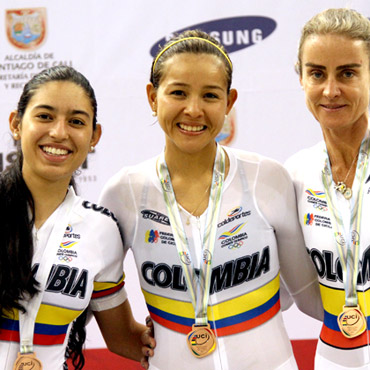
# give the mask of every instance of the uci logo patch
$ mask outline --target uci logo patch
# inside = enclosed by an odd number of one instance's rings
[[[270,18],[261,16],[241,16],[237,17],[225,18],[192,25],[173,32],[174,33],[180,33],[189,29],[200,29],[209,34],[224,46],[229,53],[230,53],[240,50],[258,43],[269,36],[276,28],[277,24],[276,21]],[[162,46],[171,38],[172,34],[159,40],[152,46],[150,53],[153,57],[158,53],[159,45]]]

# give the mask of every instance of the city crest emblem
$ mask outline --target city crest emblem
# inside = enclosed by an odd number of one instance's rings
[[[20,9],[6,10],[6,31],[9,42],[18,49],[25,50],[33,50],[39,47],[45,39],[46,33],[46,8],[26,8],[24,9]]]

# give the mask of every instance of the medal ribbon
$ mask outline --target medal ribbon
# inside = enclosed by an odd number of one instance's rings
[[[217,223],[220,207],[225,171],[225,151],[217,144],[217,151],[214,164],[212,181],[206,217],[206,221],[203,238],[202,249],[203,262],[198,276],[195,271],[195,268],[190,255],[189,246],[177,204],[170,177],[163,153],[157,163],[157,170],[161,185],[177,249],[181,263],[187,285],[195,312],[195,321],[196,325],[206,325],[208,321],[207,318],[207,310],[209,297],[211,273],[214,247],[217,229]]]
[[[334,193],[333,183],[328,154],[326,153],[325,166],[322,172],[322,179],[328,204],[332,217],[332,225],[334,232],[334,236],[343,272],[343,281],[345,289],[345,306],[352,307],[358,305],[357,290],[357,281],[359,262],[360,231],[363,199],[363,188],[365,181],[365,176],[367,171],[370,143],[368,131],[361,145],[360,150],[359,157],[356,169],[356,179],[359,184],[359,189],[357,197],[353,196],[351,199],[351,211],[350,226],[347,235],[345,229],[343,221],[339,210],[335,204],[336,195]]]
[[[47,243],[44,244],[44,249],[42,252],[42,256],[35,278],[39,284],[38,288],[39,292],[30,300],[25,300],[20,302],[26,310],[26,312],[19,311],[20,350],[21,354],[33,353],[33,341],[35,322],[42,300],[47,281],[56,253],[56,249],[60,244],[63,238],[69,220],[69,216],[74,202],[74,193],[73,188],[70,188],[65,199],[57,211],[56,220]]]

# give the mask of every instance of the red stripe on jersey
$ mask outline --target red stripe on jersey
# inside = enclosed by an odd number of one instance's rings
[[[325,343],[331,346],[338,348],[349,349],[353,349],[363,347],[368,345],[367,338],[368,332],[367,330],[359,336],[351,339],[346,337],[339,331],[333,330],[324,325],[323,326],[320,335],[320,339]]]
[[[20,341],[19,332],[18,330],[14,330],[0,329],[0,341],[5,341],[18,342]]]
[[[163,318],[155,314],[151,313],[150,315],[152,319],[160,324],[165,327],[180,333],[187,334],[191,331],[192,327],[190,326],[179,324],[169,320]]]
[[[101,298],[101,297],[105,297],[114,293],[122,289],[125,283],[123,280],[121,283],[116,286],[105,290],[93,292],[92,295],[92,299]]]
[[[34,334],[34,344],[37,345],[52,345],[63,344],[66,336],[66,334],[53,335],[39,334]]]

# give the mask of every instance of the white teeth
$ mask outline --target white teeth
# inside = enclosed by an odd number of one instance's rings
[[[202,130],[203,130],[204,126],[194,126],[186,125],[181,123],[180,122],[179,127],[182,129],[186,131],[194,132],[198,132]]]
[[[51,147],[47,147],[45,146],[41,148],[43,151],[49,154],[56,155],[67,155],[68,153],[68,151],[64,149],[62,149]]]

